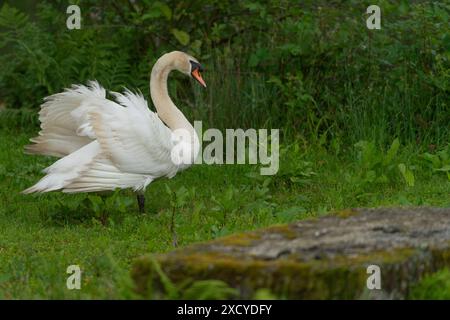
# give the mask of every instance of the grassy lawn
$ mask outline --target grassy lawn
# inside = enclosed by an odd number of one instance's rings
[[[132,259],[144,253],[164,252],[196,242],[203,241],[228,234],[325,214],[340,208],[411,205],[450,206],[450,183],[445,173],[430,169],[419,154],[407,147],[400,146],[395,156],[391,157],[370,147],[348,147],[345,151],[325,152],[320,146],[294,145],[282,147],[279,175],[270,178],[257,175],[257,168],[244,165],[210,166],[198,165],[172,179],[154,182],[147,190],[147,215],[138,214],[134,195],[127,191],[117,192],[113,195],[66,195],[58,193],[26,197],[19,192],[36,182],[42,175],[40,171],[54,160],[49,158],[24,155],[22,149],[34,132],[2,129],[0,136],[0,298],[133,298],[132,284],[128,274]],[[67,290],[66,285],[66,267],[77,263],[83,271],[82,290]],[[414,176],[414,186],[403,177],[397,163],[405,163]],[[422,297],[425,288],[414,295]],[[367,161],[376,163],[371,167],[366,166]],[[174,213],[174,226],[170,226]]]

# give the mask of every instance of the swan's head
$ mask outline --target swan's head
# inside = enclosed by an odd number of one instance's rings
[[[198,60],[191,56],[183,52],[179,51],[175,51],[169,54],[174,54],[174,67],[179,71],[193,78],[199,82],[203,87],[206,87],[206,84],[201,75],[201,73],[204,70],[202,66],[198,61]]]

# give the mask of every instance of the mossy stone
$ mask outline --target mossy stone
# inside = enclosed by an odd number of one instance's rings
[[[145,295],[151,285],[158,287],[161,275],[155,272],[155,261],[167,277],[175,284],[190,280],[220,279],[237,289],[241,298],[251,298],[259,288],[268,288],[273,293],[282,297],[295,299],[346,299],[369,298],[404,298],[412,284],[419,280],[425,275],[450,265],[450,209],[430,208],[381,208],[379,209],[354,209],[341,211],[327,217],[300,221],[285,225],[277,225],[259,230],[230,236],[203,243],[196,244],[164,254],[143,256],[135,261],[131,272],[136,285],[136,291]],[[369,276],[366,269],[370,265],[380,266],[382,289],[378,290],[368,290],[366,283]]]

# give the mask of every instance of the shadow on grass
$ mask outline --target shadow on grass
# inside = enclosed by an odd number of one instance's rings
[[[114,193],[103,193],[83,195],[77,196],[59,195],[50,202],[49,206],[40,210],[40,217],[47,225],[56,226],[79,225],[99,225],[108,226],[122,224],[126,215],[132,212],[137,212],[133,205],[133,199],[129,196],[124,196],[115,191]]]

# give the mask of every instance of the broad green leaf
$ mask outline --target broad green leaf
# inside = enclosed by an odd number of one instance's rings
[[[155,7],[157,7],[165,17],[169,20],[172,18],[172,11],[170,7],[167,4],[158,2],[159,3],[155,4]]]
[[[189,43],[190,39],[190,38],[189,34],[185,32],[175,28],[171,31],[174,36],[179,42],[179,43],[183,45],[187,45]]]
[[[104,204],[102,199],[100,196],[94,195],[89,195],[88,198],[91,203],[93,211],[96,213],[100,212]]]
[[[449,172],[450,170],[450,165],[446,165],[438,169],[435,169],[435,171]]]
[[[161,12],[158,10],[152,9],[152,10],[148,12],[143,15],[142,15],[141,19],[142,21],[155,19],[160,17],[161,16]]]
[[[164,184],[165,188],[167,194],[171,197],[173,196],[173,192],[169,186],[168,184]]]
[[[401,173],[407,185],[407,186],[412,187],[415,185],[415,180],[414,175],[412,171],[408,169],[404,163],[400,163],[398,166],[399,170]]]
[[[154,19],[163,16],[169,21],[172,17],[172,10],[167,4],[159,2],[154,2],[152,6],[148,9],[146,11],[142,16],[141,19],[142,21]]]
[[[399,149],[400,145],[398,138],[396,138],[391,145],[386,155],[384,162],[385,165],[390,164],[396,155]]]
[[[422,154],[422,157],[426,160],[432,163],[433,168],[439,168],[441,163],[439,156],[431,154],[426,152],[427,153]]]

